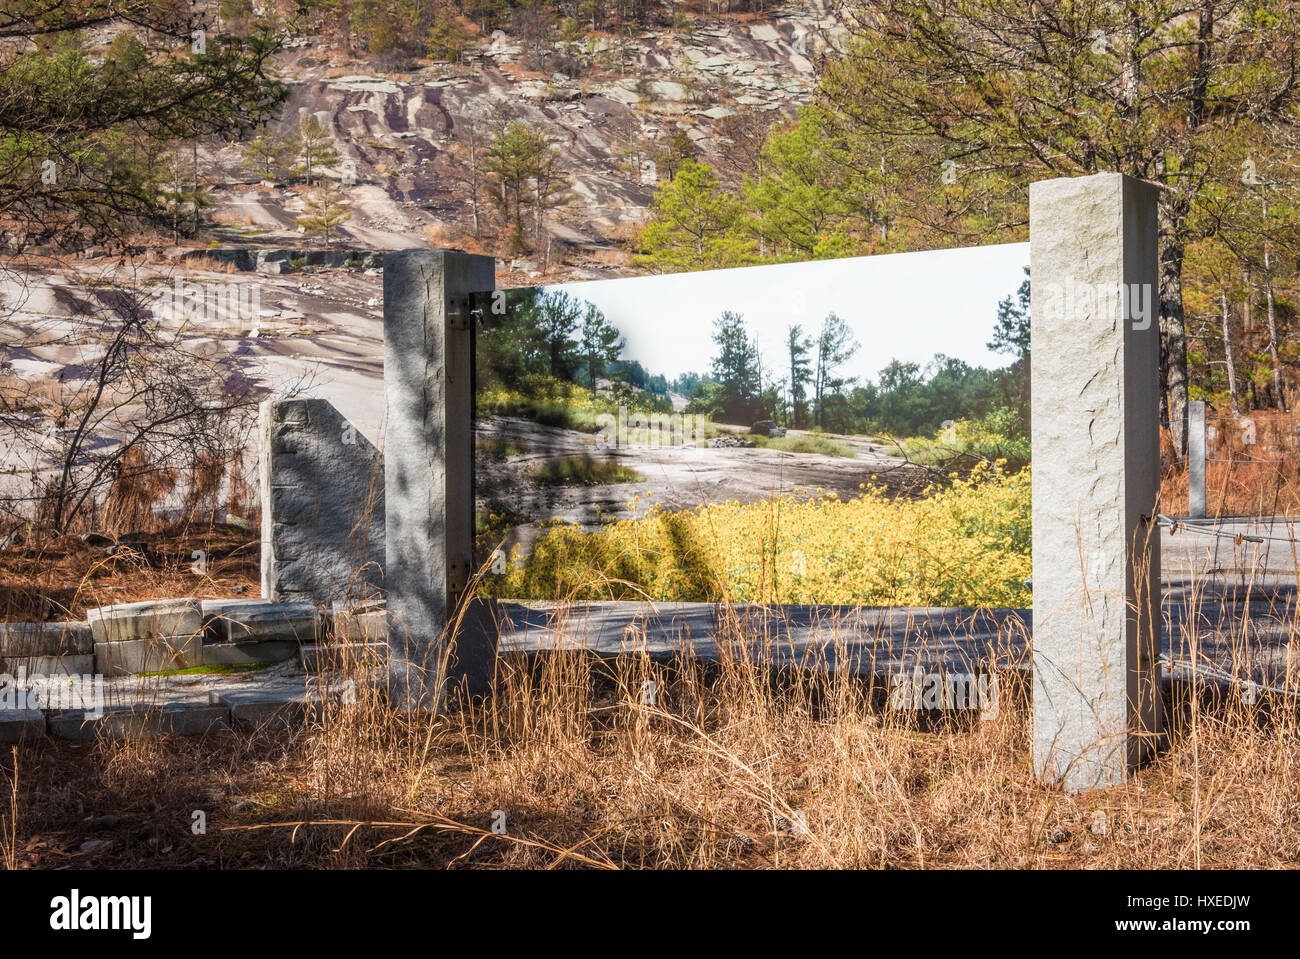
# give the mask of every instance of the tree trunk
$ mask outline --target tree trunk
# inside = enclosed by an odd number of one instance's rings
[[[1263,263],[1265,275],[1265,287],[1270,356],[1276,407],[1284,412],[1286,408],[1278,351],[1278,339],[1274,290],[1271,271],[1270,247],[1266,238],[1263,245]],[[1265,198],[1263,207],[1264,229],[1268,229],[1268,204]]]
[[[1224,348],[1228,379],[1231,411],[1234,417],[1240,415],[1237,387],[1234,355],[1230,325],[1230,310],[1226,290],[1221,288],[1221,304]]]
[[[1169,426],[1176,455],[1181,459],[1186,456],[1188,386],[1186,332],[1181,273],[1185,248],[1184,233],[1188,202],[1183,197],[1169,196],[1160,203],[1160,273],[1161,391],[1162,421]]]

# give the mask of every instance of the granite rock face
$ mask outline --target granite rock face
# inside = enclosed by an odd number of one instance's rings
[[[327,401],[318,398],[264,401],[260,413],[262,507],[262,597],[278,603],[300,601],[318,606],[351,605],[373,596],[381,583],[385,544],[385,502],[383,458],[374,445]]]

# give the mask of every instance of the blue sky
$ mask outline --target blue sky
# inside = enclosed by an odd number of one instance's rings
[[[713,320],[727,308],[742,313],[752,334],[757,334],[766,367],[780,369],[786,364],[783,345],[787,326],[796,321],[815,333],[825,315],[833,310],[850,324],[863,347],[842,374],[871,378],[892,359],[926,363],[938,352],[963,359],[973,365],[1000,366],[1009,361],[987,350],[999,301],[1019,288],[1029,261],[1029,245],[1024,243],[787,264],[568,284],[558,287],[598,305],[627,338],[625,356],[670,379],[686,370],[706,371],[713,352]]]

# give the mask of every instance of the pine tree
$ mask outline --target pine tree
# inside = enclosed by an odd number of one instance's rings
[[[332,242],[332,235],[341,224],[351,219],[351,215],[344,192],[339,186],[331,181],[326,181],[311,192],[304,204],[304,212],[296,221],[307,236],[321,234],[324,245],[328,248]]]
[[[581,345],[582,352],[586,360],[590,392],[595,396],[597,389],[597,379],[603,376],[611,364],[617,363],[624,346],[624,341],[617,329],[594,304],[588,303],[583,319]]]
[[[323,166],[331,166],[339,162],[340,154],[333,144],[333,140],[328,130],[312,115],[306,115],[300,122],[295,132],[297,155],[302,161],[297,171],[305,174],[305,180],[308,186],[312,185],[313,172]]]
[[[671,181],[664,182],[657,191],[650,209],[651,220],[640,233],[640,251],[635,262],[657,272],[678,272],[691,270],[723,268],[742,265],[754,259],[754,243],[744,224],[742,207],[738,200],[722,191],[717,178],[710,167],[694,162],[687,162]]]

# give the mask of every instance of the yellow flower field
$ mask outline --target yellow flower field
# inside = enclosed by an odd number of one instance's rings
[[[503,575],[484,577],[481,594],[501,598],[706,600],[913,606],[1028,606],[1031,598],[1024,582],[1030,575],[1030,470],[1009,473],[982,465],[966,478],[913,499],[889,499],[882,487],[864,486],[861,494],[845,501],[832,493],[800,502],[790,495],[746,505],[728,501],[679,512],[651,508],[643,517],[618,520],[592,532],[564,523],[548,524],[527,557],[516,549]],[[490,551],[496,544],[490,531],[479,544]]]

